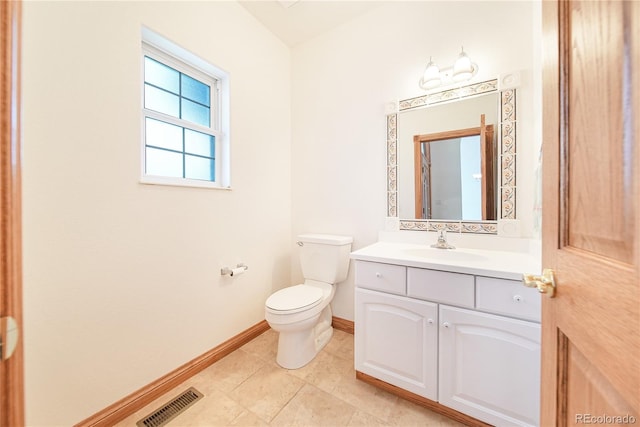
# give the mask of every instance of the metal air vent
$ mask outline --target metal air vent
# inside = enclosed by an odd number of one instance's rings
[[[164,425],[184,411],[198,400],[202,398],[203,394],[198,391],[194,388],[190,388],[180,395],[175,398],[171,401],[135,424],[139,427],[160,427]]]

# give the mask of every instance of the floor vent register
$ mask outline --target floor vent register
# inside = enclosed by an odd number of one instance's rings
[[[160,427],[166,425],[171,420],[186,410],[197,401],[203,397],[203,394],[198,391],[194,388],[190,388],[165,405],[136,423],[137,427]]]

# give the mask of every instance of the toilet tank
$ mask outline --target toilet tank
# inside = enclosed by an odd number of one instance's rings
[[[304,278],[332,284],[336,284],[345,280],[347,276],[351,249],[352,237],[346,236],[319,234],[303,234],[298,236],[298,244],[300,248],[300,260],[302,271]]]

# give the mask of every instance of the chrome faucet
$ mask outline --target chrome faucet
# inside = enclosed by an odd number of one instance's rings
[[[446,230],[440,230],[439,233],[437,243],[431,245],[431,247],[439,249],[455,249],[455,247],[451,245],[447,242],[446,234]]]

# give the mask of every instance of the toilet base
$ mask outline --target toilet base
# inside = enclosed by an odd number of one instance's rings
[[[331,311],[328,305],[322,312],[315,326],[301,330],[293,331],[279,331],[278,346],[276,361],[280,366],[286,369],[298,369],[306,365],[314,359],[315,357],[330,340],[333,334],[333,328],[331,325]]]

